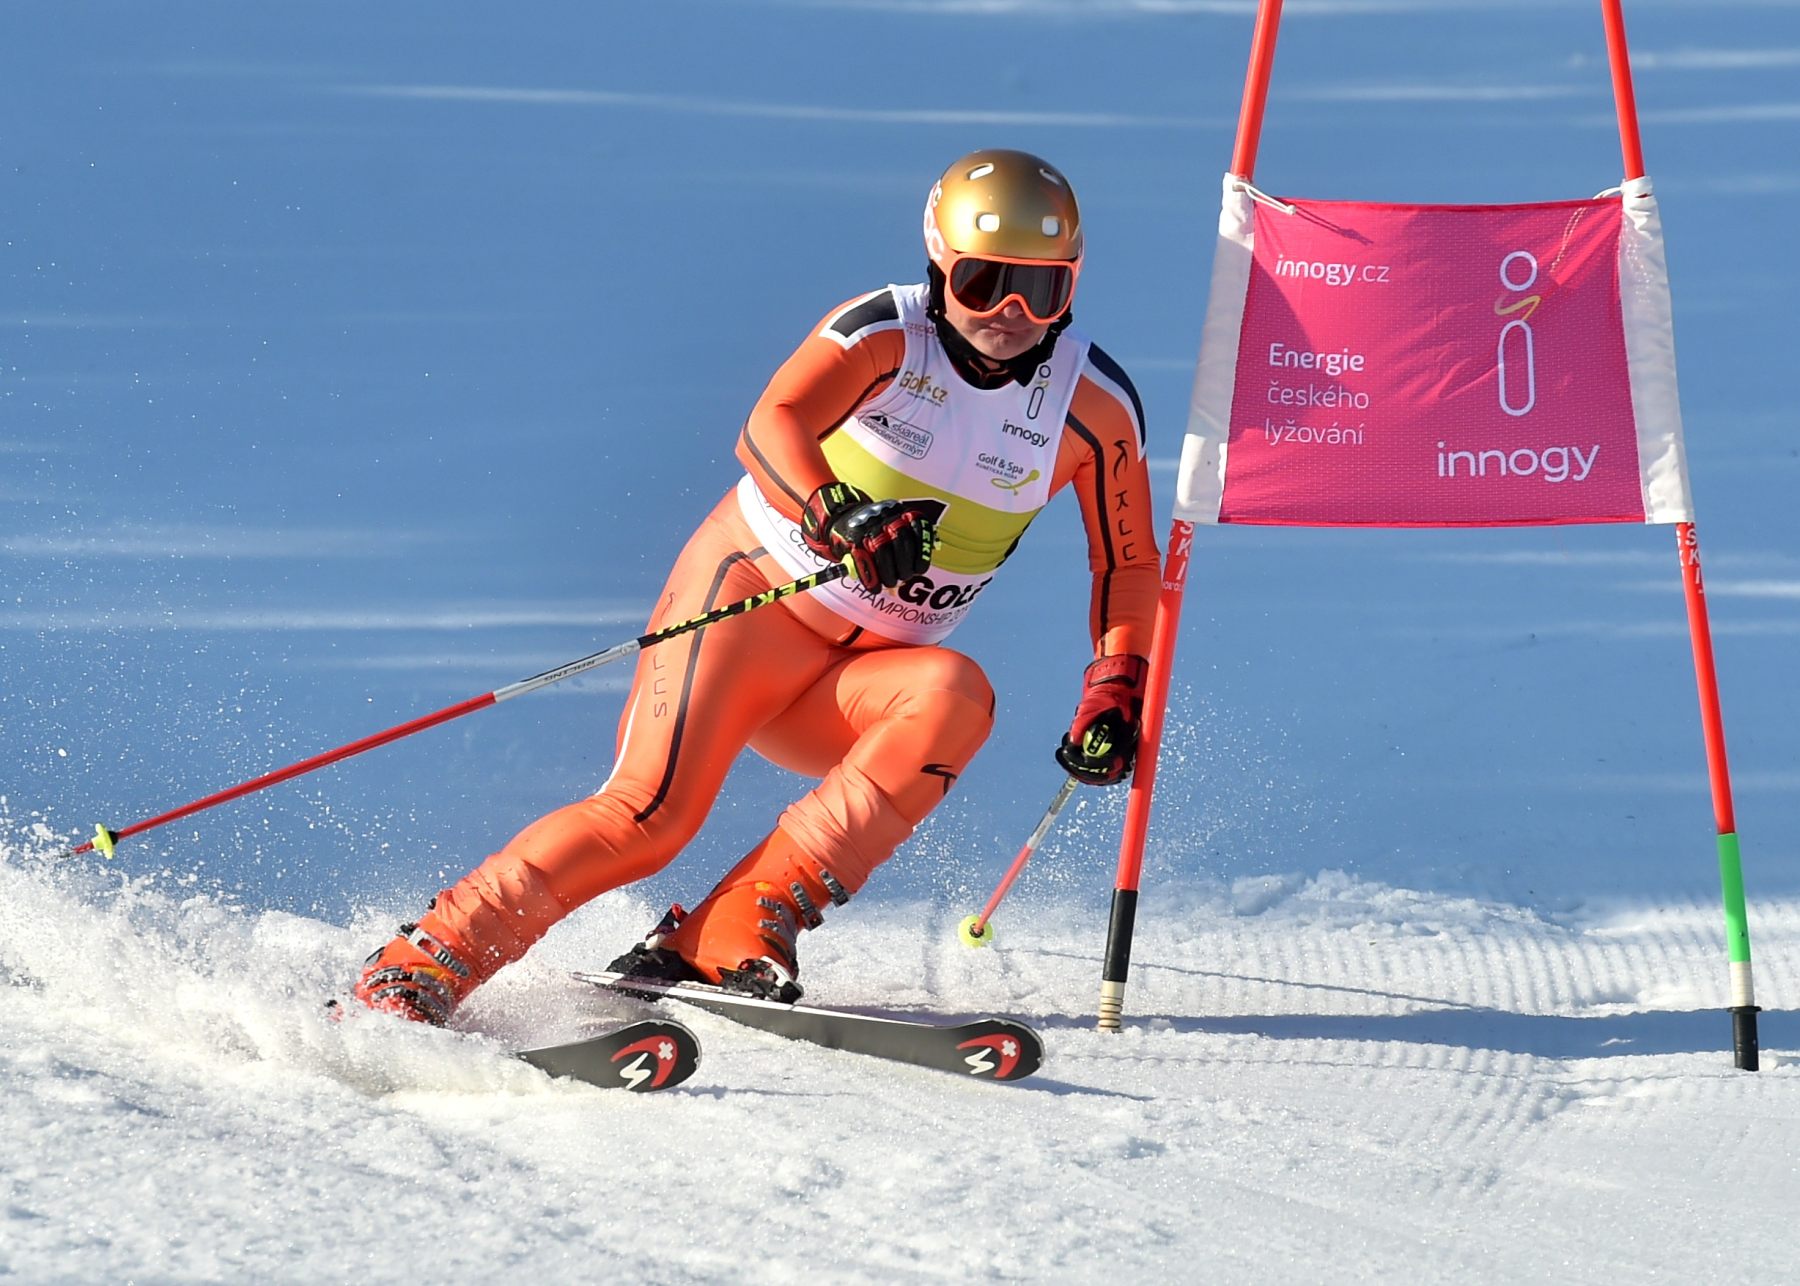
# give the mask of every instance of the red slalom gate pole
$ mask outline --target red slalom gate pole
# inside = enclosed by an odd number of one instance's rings
[[[98,824],[94,838],[57,854],[58,859],[97,850],[110,860],[119,841],[292,779],[473,712],[638,653],[642,649],[834,581],[851,572],[849,562],[828,567],[798,579],[651,632],[498,689],[452,705],[249,780],[154,817],[114,830]]]
[[[1759,1069],[1759,1041],[1744,887],[1724,731],[1696,528],[1692,522],[1677,523],[1676,530],[1717,835],[1716,839],[1727,935],[1735,1066],[1743,1070]],[[1601,0],[1626,180],[1644,177],[1645,170],[1621,0]]]
[[[1100,1030],[1119,1032],[1134,935],[1139,884],[1176,642],[1193,535],[1192,523],[1178,520],[1172,524],[1155,622],[1138,757],[1127,803],[1118,869],[1110,911],[1097,1021]]]
[[[1100,1030],[1119,1032],[1129,971],[1142,866],[1176,644],[1193,540],[1193,523],[1177,519],[1171,525],[1154,628],[1138,756],[1128,799],[1103,964],[1097,1024]],[[1254,29],[1230,172],[1248,183],[1253,174],[1277,41],[1283,0],[1260,0]]]

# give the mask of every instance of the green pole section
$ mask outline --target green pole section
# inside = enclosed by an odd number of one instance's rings
[[[1728,959],[1734,963],[1748,964],[1751,959],[1743,877],[1738,838],[1734,833],[1718,835],[1717,843],[1727,933]]]
[[[1736,1066],[1744,1070],[1758,1070],[1760,1045],[1757,1029],[1759,1007],[1755,1004],[1750,957],[1749,936],[1738,837],[1733,831],[1718,834],[1717,842],[1726,927],[1731,986],[1734,1050]]]

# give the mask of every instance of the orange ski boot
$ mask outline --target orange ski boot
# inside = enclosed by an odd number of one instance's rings
[[[820,926],[824,904],[843,905],[851,893],[826,867],[810,858],[778,827],[658,943],[659,950],[670,951],[712,983],[791,1004],[801,997],[795,941],[800,931]]]
[[[370,1009],[440,1026],[446,1025],[458,1005],[478,985],[467,954],[444,930],[430,911],[416,924],[402,924],[396,937],[369,956],[351,995]]]

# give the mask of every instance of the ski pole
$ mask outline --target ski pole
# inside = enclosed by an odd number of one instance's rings
[[[992,944],[994,937],[989,921],[1077,786],[1077,779],[1069,776],[1063,783],[1010,867],[1001,880],[982,911],[963,920],[959,926],[959,938],[969,947],[986,947]]]
[[[96,850],[110,860],[119,841],[313,771],[465,715],[633,655],[647,647],[791,597],[854,574],[848,559],[792,581],[665,627],[484,694],[477,696],[244,782],[162,814],[116,830],[97,824],[94,838],[58,853],[58,859]]]

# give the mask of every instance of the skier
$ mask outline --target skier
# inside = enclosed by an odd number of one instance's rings
[[[1073,485],[1086,527],[1092,583],[1090,629],[1095,649],[1072,723],[1054,754],[1069,774],[1094,785],[1122,780],[1135,756],[1160,560],[1152,528],[1141,402],[1121,366],[1069,325],[1084,246],[1075,194],[1059,170],[1027,152],[984,149],[956,160],[930,190],[924,213],[928,281],[867,292],[833,310],[777,372],[738,436],[744,476],[703,521],[676,562],[649,624],[653,630],[847,559],[855,575],[643,651],[617,736],[615,769],[596,794],[544,816],[433,901],[422,916],[368,958],[353,995],[369,1007],[441,1025],[476,986],[525,953],[557,920],[601,893],[658,872],[697,834],[735,758],[745,746],[819,783],[783,811],[775,828],[689,913],[678,907],[612,968],[633,974],[717,983],[777,999],[798,999],[796,936],[854,895],[943,797],[990,733],[994,693],[976,662],[939,644],[962,619],[1054,491]]]

